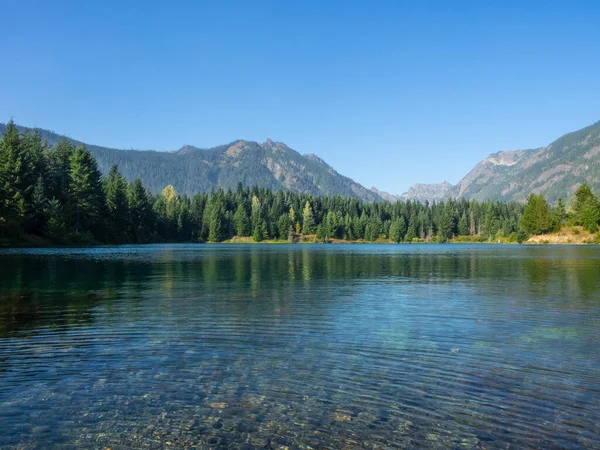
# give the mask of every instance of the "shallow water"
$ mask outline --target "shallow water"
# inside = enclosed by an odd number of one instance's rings
[[[558,247],[426,245],[155,245],[66,249],[0,250],[0,447],[5,448],[408,448],[600,448],[600,248],[591,247]]]

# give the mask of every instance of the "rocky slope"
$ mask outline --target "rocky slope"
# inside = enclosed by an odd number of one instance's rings
[[[401,198],[407,200],[416,200],[422,202],[429,201],[429,202],[445,200],[454,196],[454,187],[446,181],[435,184],[416,184],[409,189],[406,193],[402,194]]]
[[[173,152],[122,150],[90,145],[85,145],[96,157],[101,171],[106,174],[113,163],[118,164],[121,173],[129,179],[139,176],[145,185],[154,193],[161,191],[167,184],[172,184],[178,192],[190,195],[200,192],[207,192],[218,187],[235,189],[240,181],[245,186],[258,186],[273,190],[288,190],[316,195],[339,195],[347,197],[356,197],[366,201],[377,201],[383,199],[379,195],[337,172],[320,158],[315,155],[302,155],[285,144],[268,139],[263,143],[241,140],[229,144],[207,149],[186,145]],[[38,130],[41,135],[52,146],[64,136],[45,130]],[[5,125],[0,123],[0,134],[4,132]],[[77,145],[82,143],[69,139]]]
[[[588,182],[594,191],[600,192],[600,121],[592,125],[578,131],[564,135],[546,147],[528,150],[506,151],[492,154],[480,162],[460,181],[449,189],[447,184],[431,185],[417,185],[405,194],[405,198],[434,200],[446,197],[462,197],[483,200],[489,199],[525,201],[530,193],[540,193],[545,195],[551,203],[560,197],[565,198],[570,197],[581,183]]]

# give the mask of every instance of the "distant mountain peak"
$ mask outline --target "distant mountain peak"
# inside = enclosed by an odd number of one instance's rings
[[[454,186],[444,183],[427,185],[415,184],[403,197],[409,199],[424,200],[433,200],[447,198],[471,198],[480,200],[525,201],[530,193],[544,194],[551,203],[560,197],[565,198],[570,197],[581,183],[588,182],[594,191],[600,191],[600,121],[578,131],[565,134],[547,146],[534,149],[503,151],[493,153],[482,160]]]
[[[422,202],[427,201],[431,202],[444,200],[452,197],[452,194],[454,186],[446,181],[441,182],[443,183],[426,184],[418,183],[411,187],[408,192],[404,193],[401,197],[405,199],[421,201]]]
[[[370,190],[385,200],[391,202],[395,202],[401,199],[402,197],[397,195],[391,194],[387,192],[379,190],[372,186]]]
[[[176,152],[183,153],[187,153],[199,151],[202,150],[199,148],[191,145],[185,144]]]

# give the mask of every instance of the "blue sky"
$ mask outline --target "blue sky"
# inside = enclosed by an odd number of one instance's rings
[[[340,172],[363,184],[399,194],[416,182],[458,181],[481,159],[495,151],[543,146],[563,134],[600,120],[600,1],[384,1],[370,2],[334,1],[158,2],[148,1],[56,2],[19,0],[1,2],[0,120],[50,129],[90,143],[121,148],[175,149],[186,143],[206,148],[240,139],[264,141],[267,137],[284,142],[301,153],[316,153]]]

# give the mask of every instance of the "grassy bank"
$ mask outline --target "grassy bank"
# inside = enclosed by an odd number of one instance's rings
[[[526,242],[528,244],[600,244],[600,232],[591,234],[580,226],[574,226],[572,227],[563,227],[560,231],[553,233],[539,235],[530,237]]]

